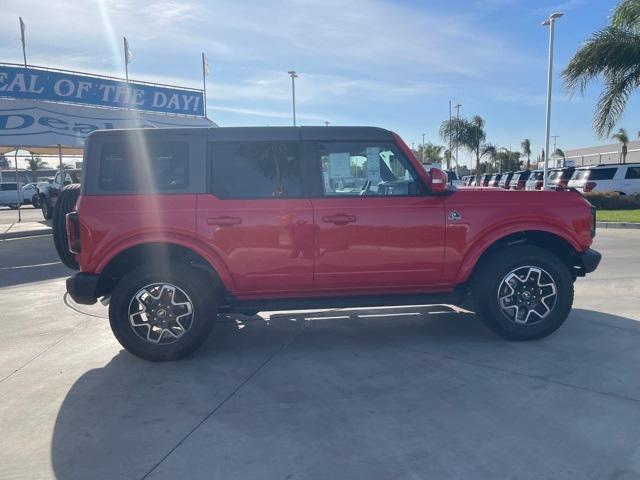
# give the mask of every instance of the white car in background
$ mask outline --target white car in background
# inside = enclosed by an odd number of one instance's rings
[[[525,190],[529,191],[538,190],[542,190],[544,172],[541,170],[535,170],[531,172],[531,173],[525,184]]]
[[[573,188],[582,193],[597,192],[616,192],[621,194],[628,195],[640,193],[640,163],[635,163],[631,164],[621,164],[601,165],[577,168],[568,183],[568,188]]]

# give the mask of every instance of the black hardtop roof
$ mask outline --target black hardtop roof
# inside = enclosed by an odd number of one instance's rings
[[[191,133],[201,134],[205,132],[209,139],[216,141],[265,140],[379,140],[392,140],[392,132],[379,127],[363,126],[320,126],[282,127],[278,126],[270,127],[264,127],[196,127],[174,128],[141,128],[97,130],[89,134],[90,138],[99,137],[120,136],[124,134],[142,134],[152,136],[160,136],[168,134],[187,135]]]

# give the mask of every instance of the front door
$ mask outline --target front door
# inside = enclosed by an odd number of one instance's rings
[[[198,237],[205,241],[226,265],[233,281],[233,293],[239,296],[268,294],[281,296],[311,289],[313,285],[313,214],[310,200],[303,198],[297,136],[279,141],[262,141],[212,142],[209,149],[210,193],[198,195],[197,213]]]
[[[383,293],[421,291],[438,284],[442,274],[444,247],[444,207],[441,198],[428,195],[409,161],[405,158],[393,142],[318,142],[309,155],[315,155],[319,179],[322,185],[320,198],[313,198],[314,213],[318,229],[315,280],[316,288],[350,294],[379,292]]]

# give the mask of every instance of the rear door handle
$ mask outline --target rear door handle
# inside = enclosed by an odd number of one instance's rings
[[[324,223],[333,223],[337,225],[345,225],[349,223],[353,223],[356,222],[356,215],[336,214],[338,215],[326,216],[322,217]]]
[[[228,216],[220,216],[222,217],[207,218],[207,225],[226,226],[240,225],[242,222],[241,218]]]

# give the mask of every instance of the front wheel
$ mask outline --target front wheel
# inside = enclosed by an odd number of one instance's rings
[[[566,264],[550,251],[534,246],[520,245],[506,248],[495,252],[482,261],[472,283],[472,295],[476,313],[486,325],[503,338],[510,340],[533,340],[545,337],[559,328],[567,318],[572,306],[574,294],[573,280]]]
[[[110,300],[109,317],[112,330],[117,339],[126,350],[136,356],[151,361],[171,361],[188,356],[200,347],[208,337],[217,314],[217,305],[214,288],[201,272],[180,264],[169,264],[164,269],[142,266],[125,275],[118,283]]]
[[[45,220],[49,220],[51,219],[53,214],[53,210],[50,205],[49,202],[46,197],[41,197],[41,202],[40,200],[42,214]]]

